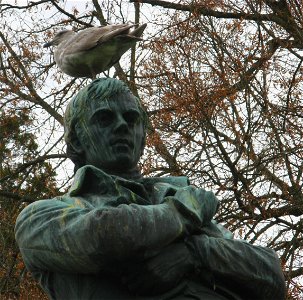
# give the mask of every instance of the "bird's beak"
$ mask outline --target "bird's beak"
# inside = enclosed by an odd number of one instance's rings
[[[53,45],[52,41],[50,42],[48,42],[43,45],[44,49],[45,48],[49,47]]]

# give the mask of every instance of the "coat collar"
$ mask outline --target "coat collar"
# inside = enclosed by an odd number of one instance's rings
[[[161,189],[161,187],[167,189],[167,186],[182,187],[187,186],[189,182],[188,178],[184,176],[176,177],[172,176],[164,177],[150,177],[142,178],[138,180],[128,180],[121,177],[116,176],[112,176],[95,167],[91,165],[87,165],[78,169],[78,171],[76,172],[74,180],[69,190],[68,194],[71,196],[82,195],[86,193],[93,194],[97,193],[100,194],[105,194],[109,190],[111,185],[121,184],[125,186],[131,185],[133,187],[137,186],[138,190],[143,184],[146,188],[156,185]]]

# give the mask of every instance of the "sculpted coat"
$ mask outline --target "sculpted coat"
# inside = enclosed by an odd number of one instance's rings
[[[188,299],[217,300],[238,299],[247,300],[282,300],[285,296],[284,280],[278,257],[271,249],[252,245],[242,240],[233,239],[232,234],[213,219],[218,207],[218,201],[213,193],[190,185],[187,177],[167,177],[143,178],[138,169],[137,164],[144,147],[145,129],[140,104],[123,83],[114,79],[97,79],[79,93],[69,106],[66,116],[66,137],[69,155],[74,162],[77,170],[72,186],[67,194],[53,199],[36,201],[25,208],[18,217],[16,224],[16,239],[27,268],[40,283],[50,299],[96,299],[129,300],[134,299],[175,300]]]

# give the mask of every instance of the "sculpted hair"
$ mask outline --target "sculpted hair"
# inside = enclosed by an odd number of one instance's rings
[[[100,78],[95,80],[85,87],[81,89],[75,97],[71,100],[66,109],[64,117],[64,136],[67,148],[66,149],[67,157],[71,159],[75,165],[74,172],[75,172],[81,167],[85,165],[85,154],[77,152],[73,147],[72,142],[76,134],[75,126],[81,119],[85,118],[85,112],[93,101],[108,101],[114,96],[121,93],[128,93],[132,94],[139,108],[144,128],[144,141],[145,143],[145,138],[148,120],[147,114],[142,105],[141,101],[133,95],[127,85],[122,81],[112,78]],[[144,144],[143,142],[141,151],[143,152]]]

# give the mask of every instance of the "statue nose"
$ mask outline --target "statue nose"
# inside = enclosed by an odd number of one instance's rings
[[[128,129],[128,125],[126,121],[123,117],[124,116],[118,116],[115,128],[115,131],[127,131]]]

